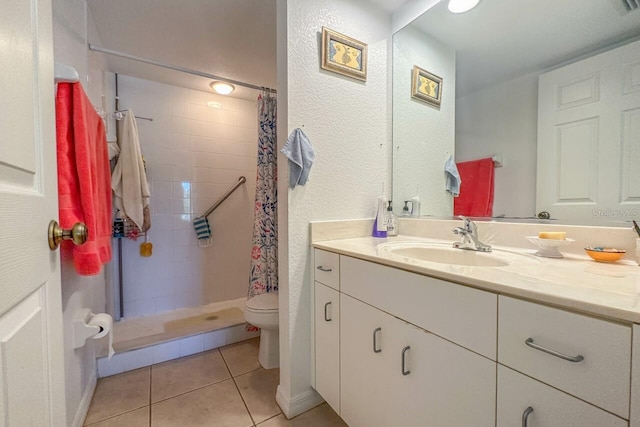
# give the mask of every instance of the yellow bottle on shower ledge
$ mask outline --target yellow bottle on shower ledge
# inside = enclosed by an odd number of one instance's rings
[[[148,257],[152,256],[152,254],[153,244],[147,241],[148,239],[148,233],[149,232],[145,233],[145,241],[140,246],[140,256],[143,257]]]

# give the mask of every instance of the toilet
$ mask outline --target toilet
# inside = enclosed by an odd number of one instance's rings
[[[279,319],[278,292],[271,292],[253,296],[247,300],[244,309],[245,319],[248,323],[261,329],[260,342],[258,360],[262,367],[266,369],[279,368]]]

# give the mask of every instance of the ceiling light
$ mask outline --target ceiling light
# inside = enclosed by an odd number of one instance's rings
[[[479,2],[481,0],[450,0],[448,5],[448,9],[453,13],[463,13],[468,11],[475,7]]]
[[[222,108],[222,104],[219,102],[211,101],[207,101],[207,106],[213,108],[221,109]]]
[[[215,92],[222,95],[228,95],[232,93],[235,89],[235,87],[231,84],[225,82],[219,81],[215,81],[211,83],[210,82],[210,86],[214,92]]]

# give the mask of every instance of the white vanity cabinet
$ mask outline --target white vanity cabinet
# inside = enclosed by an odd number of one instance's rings
[[[531,427],[624,427],[628,425],[626,421],[589,404],[504,366],[498,364],[498,382],[497,427],[512,427],[516,426]]]
[[[351,427],[424,426],[427,419],[430,427],[487,427],[495,425],[495,406],[496,364],[492,361],[355,299],[345,294],[341,294],[341,416]]]
[[[640,414],[640,349],[632,357],[632,328],[630,324],[607,320],[506,296],[355,258],[323,251],[319,258],[315,249],[314,282],[315,388],[351,427],[423,426],[434,427],[579,427],[640,427],[637,419]],[[633,344],[638,349],[640,337]]]
[[[339,350],[340,342],[340,296],[338,291],[315,281],[315,293],[314,297],[315,303],[315,388],[335,411],[340,415],[340,354]]]
[[[616,323],[500,295],[499,308],[498,362],[624,418],[629,419],[629,402],[631,367],[631,327]]]
[[[313,344],[314,354],[314,387],[335,411],[340,414],[340,313],[339,277],[340,273],[339,254],[316,249],[313,252],[313,260],[314,292],[313,296],[314,306],[314,317],[313,328],[314,340]]]

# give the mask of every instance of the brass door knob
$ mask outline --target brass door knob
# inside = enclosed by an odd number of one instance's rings
[[[63,240],[71,240],[76,245],[81,245],[86,242],[88,235],[88,231],[86,225],[82,223],[77,223],[70,229],[62,229],[56,221],[52,220],[49,224],[48,231],[48,238],[49,246],[52,251],[57,249]]]

